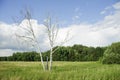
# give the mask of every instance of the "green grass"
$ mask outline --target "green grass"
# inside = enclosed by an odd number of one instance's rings
[[[53,70],[51,72],[47,71],[43,71],[40,62],[0,62],[0,80],[120,80],[120,65],[115,64],[113,65],[104,65],[98,62],[53,62]]]

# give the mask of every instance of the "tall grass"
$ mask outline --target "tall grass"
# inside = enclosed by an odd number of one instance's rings
[[[51,72],[47,71],[43,71],[40,62],[0,62],[0,80],[120,80],[120,65],[104,65],[98,62],[54,62],[53,65],[53,70]]]

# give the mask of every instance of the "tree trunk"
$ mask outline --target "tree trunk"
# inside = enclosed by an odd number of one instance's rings
[[[46,58],[46,70],[48,70],[49,69],[48,64],[48,55]]]
[[[39,57],[41,57],[41,61],[43,69],[45,72],[45,68],[42,56]],[[41,55],[41,54],[40,53],[40,55]]]
[[[42,54],[38,45],[38,44],[37,42],[37,47],[39,52],[42,65],[44,72],[45,70],[45,68],[43,60]]]
[[[50,60],[49,67],[49,71],[53,70],[52,69],[52,51],[53,51],[51,47],[50,56]]]

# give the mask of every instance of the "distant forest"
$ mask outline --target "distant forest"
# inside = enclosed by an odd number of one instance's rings
[[[81,45],[75,45],[71,47],[70,46],[66,47],[63,46],[59,47],[60,48],[56,50],[54,54],[53,52],[53,61],[97,61],[103,56],[104,52],[107,48],[108,47],[95,47],[97,48],[93,47],[89,47]],[[40,61],[40,58],[39,53],[38,53],[34,51],[30,52],[19,52],[13,53],[13,54],[12,56],[4,57],[0,57],[0,61]],[[41,53],[43,54],[43,58],[45,62],[46,60],[47,55],[49,59],[49,51],[50,53],[49,49],[48,51]],[[55,49],[58,47],[53,48]]]

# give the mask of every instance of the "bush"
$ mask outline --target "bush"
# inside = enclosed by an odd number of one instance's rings
[[[120,64],[120,42],[116,42],[118,43],[113,43],[112,45],[108,47],[106,51],[105,51],[102,59],[102,63],[107,64]]]

